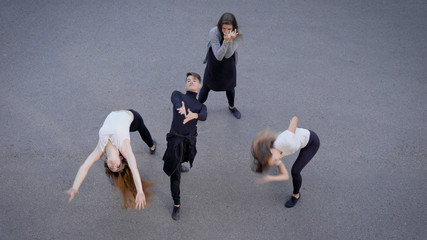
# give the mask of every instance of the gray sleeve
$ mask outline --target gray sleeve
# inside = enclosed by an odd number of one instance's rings
[[[225,57],[228,49],[232,43],[226,42],[224,40],[222,46],[220,43],[220,38],[221,36],[217,28],[218,27],[215,27],[211,29],[209,33],[210,45],[212,48],[213,53],[217,60],[220,61]],[[230,57],[232,54],[229,56]]]
[[[240,38],[235,38],[230,44],[225,54],[225,58],[229,58],[236,52]]]

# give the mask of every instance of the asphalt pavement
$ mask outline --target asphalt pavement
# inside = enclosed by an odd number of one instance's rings
[[[110,1],[0,0],[0,239],[301,239],[426,239],[427,207],[427,147],[427,2],[422,0],[396,1],[374,0],[239,1],[181,0],[177,1],[137,0]],[[193,168],[182,176],[181,188],[182,206],[180,221],[173,221],[170,216],[173,204],[170,194],[169,179],[163,171],[162,156],[166,148],[166,134],[169,130],[172,118],[170,95],[174,90],[184,91],[185,72],[192,71],[203,74],[208,34],[223,12],[233,12],[237,18],[243,39],[238,51],[236,106],[243,116],[239,121],[228,112],[225,92],[209,92],[207,121],[198,123],[198,151]],[[143,211],[122,210],[120,196],[111,185],[104,173],[102,160],[94,164],[74,200],[68,205],[65,192],[72,184],[79,167],[97,144],[99,128],[110,111],[129,108],[138,111],[158,144],[157,154],[151,155],[137,133],[131,133],[131,142],[142,178],[155,182],[153,203]],[[299,126],[317,132],[321,143],[320,150],[302,172],[301,199],[293,209],[284,208],[284,203],[292,193],[292,182],[279,182],[257,185],[254,180],[259,176],[250,170],[250,145],[254,136],[266,127],[283,132],[293,114],[300,118]],[[297,155],[293,155],[283,160],[289,171]],[[277,174],[277,169],[271,169],[269,174]]]

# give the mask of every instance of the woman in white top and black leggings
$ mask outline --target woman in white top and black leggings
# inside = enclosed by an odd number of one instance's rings
[[[285,203],[285,207],[290,208],[294,206],[301,196],[300,191],[302,182],[301,171],[315,155],[319,149],[320,143],[318,136],[313,131],[302,128],[297,128],[298,123],[298,119],[295,115],[291,120],[288,129],[278,135],[267,129],[258,134],[253,141],[252,146],[252,153],[254,160],[252,170],[258,173],[262,173],[271,166],[276,165],[279,170],[279,174],[275,176],[267,175],[261,178],[257,179],[258,184],[273,181],[285,181],[289,180],[289,175],[281,159],[285,156],[290,155],[300,150],[300,152],[294,164],[293,164],[291,172],[293,184],[293,193],[290,199]]]
[[[91,166],[102,157],[103,153],[106,153],[105,168],[107,176],[111,177],[115,186],[123,196],[123,207],[127,209],[133,207],[140,209],[144,208],[152,192],[147,195],[146,189],[153,183],[148,183],[142,180],[139,173],[135,157],[130,144],[130,132],[138,131],[144,141],[150,148],[151,155],[155,152],[156,144],[152,139],[150,133],[146,127],[140,114],[130,108],[129,110],[113,111],[108,115],[99,131],[99,140],[97,145],[93,151],[84,162],[79,169],[74,181],[73,185],[66,193],[70,196],[69,203],[78,192],[80,186],[84,180]]]

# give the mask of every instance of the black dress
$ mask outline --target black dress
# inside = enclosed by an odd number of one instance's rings
[[[229,58],[224,58],[219,62],[214,55],[211,47],[210,47],[206,56],[207,60],[206,66],[203,79],[203,84],[206,84],[211,90],[218,91],[226,91],[233,90],[236,86],[236,68],[235,53]]]

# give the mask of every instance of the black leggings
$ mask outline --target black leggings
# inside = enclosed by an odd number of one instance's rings
[[[134,118],[130,126],[129,131],[132,132],[138,131],[142,139],[150,148],[154,145],[153,142],[151,135],[149,131],[145,125],[143,120],[140,114],[134,110],[132,109],[127,109],[133,114]]]
[[[320,143],[319,139],[316,133],[310,130],[310,137],[306,147],[302,148],[295,162],[292,167],[291,172],[293,184],[293,192],[294,194],[298,194],[301,186],[302,184],[302,178],[301,174],[300,174],[302,170],[308,163],[313,157],[319,149]]]
[[[211,89],[205,84],[204,84],[201,89],[199,93],[198,101],[204,104],[208,97],[209,91],[211,91]],[[226,91],[226,94],[228,101],[230,107],[234,107],[235,92],[235,88],[231,89],[233,90]]]

